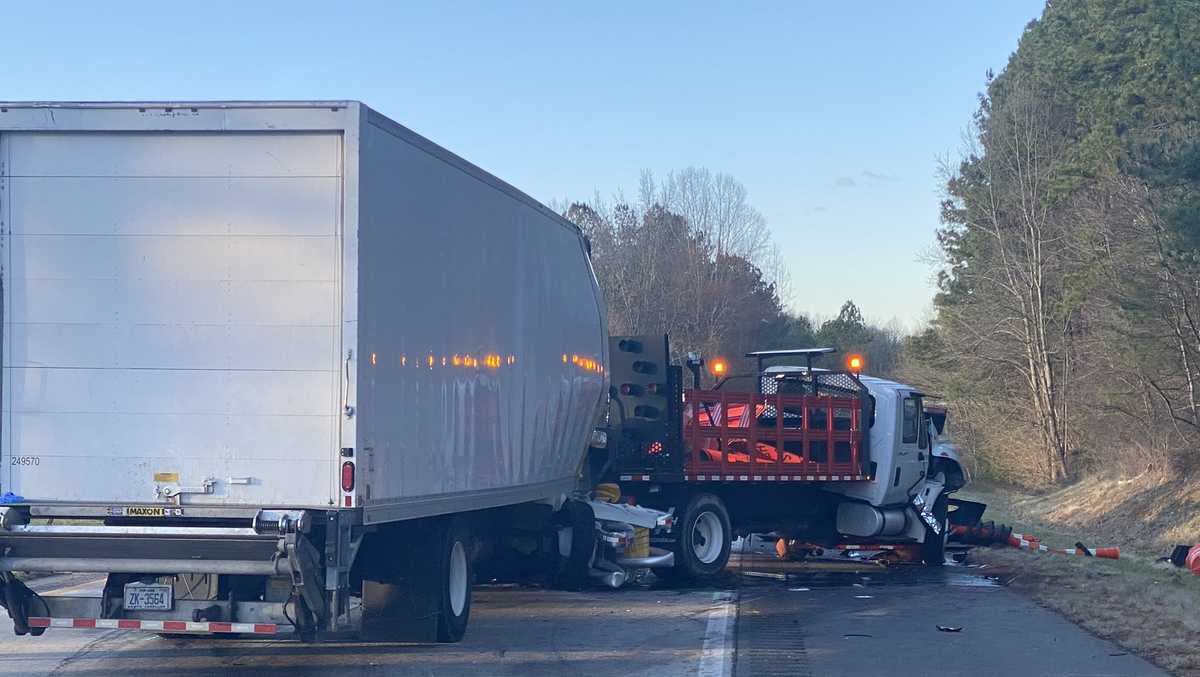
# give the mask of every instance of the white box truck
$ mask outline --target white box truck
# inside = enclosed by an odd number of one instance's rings
[[[600,516],[570,499],[608,390],[605,312],[581,230],[509,185],[356,101],[259,103],[0,103],[0,259],[3,311],[0,465],[0,598],[19,633],[40,634],[47,627],[120,627],[172,632],[272,633],[293,628],[307,638],[352,629],[367,635],[461,639],[469,616],[471,567],[503,535],[555,536],[559,552],[584,567],[598,563],[592,548],[570,544]],[[40,598],[20,582],[13,571],[99,572],[108,575],[103,598]]]

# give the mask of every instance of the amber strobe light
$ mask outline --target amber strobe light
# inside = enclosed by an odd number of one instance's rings
[[[864,365],[864,360],[862,356],[858,354],[850,354],[847,359],[847,369],[857,375],[861,373]]]
[[[728,371],[728,364],[726,360],[718,357],[707,362],[710,373],[714,376],[719,378],[725,376]]]

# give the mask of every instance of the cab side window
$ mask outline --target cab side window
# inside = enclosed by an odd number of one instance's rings
[[[919,434],[919,415],[920,409],[918,400],[912,397],[903,399],[902,434],[902,443],[909,444],[918,442]]]

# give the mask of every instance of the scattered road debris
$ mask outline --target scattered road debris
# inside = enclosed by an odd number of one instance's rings
[[[1088,548],[1084,543],[1077,541],[1074,548],[1055,548],[1044,545],[1038,536],[1016,532],[1009,526],[988,521],[971,525],[961,524],[952,524],[949,531],[950,538],[963,543],[985,545],[995,545],[1000,544],[1034,552],[1112,559],[1119,559],[1120,555],[1119,547]]]
[[[1014,532],[1009,535],[1008,544],[1013,547],[1038,552],[1043,552],[1053,554],[1071,555],[1111,559],[1119,559],[1120,553],[1118,547],[1087,548],[1082,542],[1077,542],[1074,549],[1060,548],[1053,548],[1043,545],[1038,537],[1030,534],[1022,534]]]
[[[1200,575],[1200,544],[1190,546],[1188,545],[1177,545],[1170,556],[1162,559],[1168,561],[1175,566],[1186,568],[1196,575]]]
[[[787,578],[786,574],[769,572],[755,571],[746,571],[741,574],[748,577],[761,578],[766,578],[778,580],[786,580]]]
[[[958,633],[963,630],[963,626],[954,626],[936,625],[936,629],[942,632],[954,633]]]
[[[990,520],[985,522],[978,522],[971,524],[951,524],[950,529],[950,538],[959,542],[978,545],[1007,544],[1012,533],[1012,528],[1003,524],[998,525]]]

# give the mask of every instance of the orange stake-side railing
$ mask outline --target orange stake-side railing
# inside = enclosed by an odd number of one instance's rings
[[[722,477],[800,475],[829,476],[862,475],[862,402],[858,398],[826,395],[745,393],[719,390],[689,390],[685,392],[684,440],[687,447],[685,472],[718,474]],[[811,447],[821,441],[826,446],[823,458],[814,458]],[[816,411],[824,411],[823,425],[812,427]],[[838,459],[838,443],[844,444],[848,451],[843,460]],[[788,450],[789,443],[799,442],[798,454]],[[847,421],[847,429],[837,430],[838,419]],[[773,409],[774,422],[763,417]],[[848,416],[837,417],[839,411],[849,412]],[[765,445],[760,453],[759,444]]]

